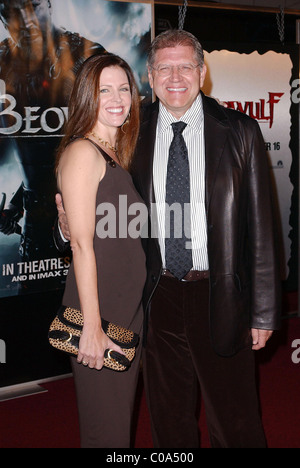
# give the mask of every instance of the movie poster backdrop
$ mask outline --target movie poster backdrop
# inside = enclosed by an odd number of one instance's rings
[[[107,51],[117,53],[127,60],[134,70],[142,96],[150,97],[151,93],[146,74],[146,52],[151,40],[152,5],[149,1],[141,2],[98,0],[0,0],[0,283],[0,297],[19,295],[44,290],[63,288],[70,263],[70,255],[61,257],[54,246],[52,234],[56,213],[54,199],[56,184],[53,169],[55,154],[68,113],[68,98],[76,72],[83,60],[92,54]],[[258,121],[262,130],[270,160],[270,167],[276,188],[284,251],[283,268],[283,280],[288,276],[287,263],[290,257],[289,219],[292,187],[289,177],[291,158],[289,140],[291,120],[290,113],[290,84],[292,63],[288,54],[280,54],[272,51],[262,54],[255,52],[248,54],[220,50],[206,53],[208,72],[204,92],[227,102],[230,107],[246,113]]]
[[[60,256],[54,245],[52,233],[56,215],[55,197],[56,185],[54,170],[55,152],[61,138],[64,123],[68,116],[68,99],[76,73],[82,62],[91,55],[108,51],[118,54],[127,61],[133,69],[140,89],[141,96],[150,97],[151,93],[146,74],[146,52],[151,40],[152,6],[150,1],[142,2],[98,0],[0,0],[0,223],[0,297],[4,297],[63,288],[70,263],[70,255]]]

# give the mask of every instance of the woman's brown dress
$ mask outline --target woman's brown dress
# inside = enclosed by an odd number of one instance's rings
[[[132,330],[141,335],[143,319],[142,296],[146,276],[145,257],[140,237],[135,235],[133,216],[128,214],[129,207],[138,208],[144,206],[142,200],[135,189],[130,174],[112,160],[99,146],[92,142],[107,161],[105,176],[99,184],[96,202],[96,230],[94,240],[94,248],[97,262],[98,290],[101,317],[107,320]],[[136,388],[140,365],[140,356],[142,345],[140,341],[137,354],[130,369],[121,373],[105,369],[99,371],[85,367],[72,358],[72,364],[77,396],[82,447],[112,447],[125,448],[130,446],[130,429]],[[63,305],[80,309],[80,304],[73,265],[70,265],[63,301]],[[132,230],[128,233],[130,221]]]

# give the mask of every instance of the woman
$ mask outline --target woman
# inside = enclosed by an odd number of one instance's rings
[[[69,104],[69,118],[57,156],[57,183],[62,196],[70,231],[73,260],[68,276],[62,305],[80,309],[84,318],[84,326],[80,341],[78,359],[72,358],[72,363],[78,403],[82,447],[120,447],[125,448],[130,446],[130,428],[139,369],[140,345],[136,357],[128,371],[119,373],[103,368],[104,353],[107,348],[123,353],[121,349],[111,341],[103,331],[100,317],[141,334],[143,314],[141,300],[146,275],[144,254],[139,237],[134,239],[128,236],[118,237],[119,211],[119,196],[126,196],[128,205],[142,201],[136,191],[128,171],[139,131],[139,96],[132,72],[127,63],[119,57],[112,54],[91,56],[83,65],[75,81]],[[117,226],[112,234],[100,236],[97,227],[100,218],[98,214],[107,203],[115,208]]]

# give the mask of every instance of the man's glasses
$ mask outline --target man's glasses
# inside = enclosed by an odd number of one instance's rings
[[[170,76],[173,72],[173,71],[176,67],[178,74],[185,76],[188,76],[192,74],[196,68],[200,66],[199,64],[195,65],[191,64],[181,64],[176,66],[166,65],[161,64],[157,67],[152,67],[158,74],[158,75],[162,77],[166,77]]]

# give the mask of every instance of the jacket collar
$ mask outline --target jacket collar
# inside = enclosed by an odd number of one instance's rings
[[[139,171],[140,186],[142,193],[141,195],[149,207],[151,203],[155,202],[153,182],[153,165],[156,131],[159,109],[159,101],[157,100],[151,105],[146,107],[143,112],[143,116],[140,129],[139,140],[139,148],[138,152],[143,154],[139,154],[139,158],[141,161],[142,167]]]
[[[228,136],[228,119],[224,108],[217,103],[215,99],[209,98],[202,94],[203,99],[204,117],[205,150],[206,178],[206,208],[208,212],[212,194],[223,152]]]

